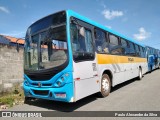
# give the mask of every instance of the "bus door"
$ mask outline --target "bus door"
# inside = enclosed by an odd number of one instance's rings
[[[97,68],[97,63],[95,57],[95,52],[93,44],[93,28],[92,26],[82,22],[82,21],[77,20],[76,23],[77,24],[71,23],[71,34],[73,61],[73,67],[74,71],[73,72],[75,95],[75,101],[80,99],[86,96],[90,95],[99,91],[99,86]]]

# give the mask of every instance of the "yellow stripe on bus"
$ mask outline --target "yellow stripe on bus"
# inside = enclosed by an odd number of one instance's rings
[[[134,57],[126,56],[113,55],[103,54],[97,54],[98,64],[108,64],[123,63],[132,63],[143,62],[147,62],[147,59],[145,58]]]

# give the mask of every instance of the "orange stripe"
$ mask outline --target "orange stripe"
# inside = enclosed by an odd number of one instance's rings
[[[126,56],[110,55],[104,54],[97,54],[98,64],[108,64],[123,63],[130,63],[143,62],[147,62],[147,59],[145,58],[134,57]]]

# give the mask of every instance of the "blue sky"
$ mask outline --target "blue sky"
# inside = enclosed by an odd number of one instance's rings
[[[87,17],[118,32],[143,43],[143,44],[151,46],[160,49],[160,38],[159,40],[160,32],[160,0],[153,0],[155,1],[147,0],[78,0],[42,0],[0,0],[0,34],[4,34],[9,35],[15,37],[24,37],[27,29],[32,23],[41,18],[48,15],[61,10],[70,9],[75,11],[82,15]]]

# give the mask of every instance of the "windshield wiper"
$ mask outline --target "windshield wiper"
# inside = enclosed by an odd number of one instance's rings
[[[61,24],[49,26],[53,29],[54,28],[60,27],[66,25],[66,23],[63,23]]]
[[[51,37],[51,33],[54,28],[60,27],[66,25],[65,23],[61,24],[60,24],[48,27],[46,31],[47,31],[45,38],[44,36],[44,41],[49,41]]]

